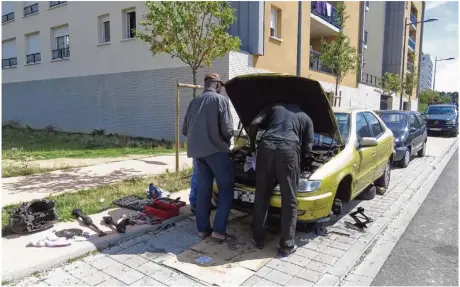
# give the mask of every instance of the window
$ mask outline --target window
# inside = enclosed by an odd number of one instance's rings
[[[365,6],[367,11],[369,11],[370,1],[365,1]]]
[[[2,1],[2,23],[4,23],[12,21],[15,19],[15,13],[14,13],[16,2],[8,1]]]
[[[372,137],[371,131],[367,122],[363,114],[364,113],[358,113],[356,119],[356,131],[358,139],[359,142],[363,137]]]
[[[99,43],[101,44],[106,43],[110,43],[110,27],[109,14],[101,16],[98,17],[99,27]]]
[[[365,48],[367,49],[368,37],[368,33],[366,30],[364,33],[364,37],[363,41],[364,47]]]
[[[425,125],[425,121],[418,113],[416,116],[420,126],[421,126],[421,127]]]
[[[28,64],[37,63],[41,61],[40,44],[40,34],[37,32],[32,34],[26,35],[26,46],[27,44],[26,51],[26,64]]]
[[[70,56],[70,41],[69,37],[68,26],[66,25],[64,26],[58,27],[53,29],[53,34],[52,32],[53,38],[53,44],[54,48],[52,52],[52,60],[69,58]]]
[[[67,2],[68,1],[50,1],[49,4],[50,7],[53,7],[58,6]]]
[[[123,39],[132,39],[135,37],[136,21],[136,13],[134,9],[127,9],[129,10],[124,10],[123,25],[125,27],[124,32]]]
[[[367,112],[364,112],[364,116],[369,124],[370,124],[374,137],[377,138],[381,135],[382,135],[384,131],[380,123],[376,117],[371,113]]]
[[[31,1],[26,1],[28,2],[25,2],[24,12],[24,16],[26,16],[37,13],[39,10],[39,3],[35,1],[29,2]]]
[[[416,118],[415,115],[412,114],[410,117],[410,128],[414,128],[418,129],[420,128],[419,123]]]
[[[281,22],[281,10],[272,6],[271,9],[270,28],[270,36],[276,38],[281,39],[281,26],[280,28]]]
[[[2,42],[2,68],[9,68],[17,66],[16,45],[15,41],[16,39],[14,37],[13,39],[7,40]]]

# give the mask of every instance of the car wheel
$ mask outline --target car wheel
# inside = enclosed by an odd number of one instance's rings
[[[360,194],[357,197],[358,200],[371,200],[375,198],[376,192],[376,186],[370,186]]]
[[[389,160],[386,166],[384,173],[380,178],[375,181],[375,186],[387,189],[389,185],[391,177],[391,163]]]
[[[422,148],[418,151],[417,156],[420,157],[424,157],[426,153],[426,140],[423,144]]]
[[[411,153],[409,148],[408,148],[405,153],[403,159],[399,162],[399,166],[402,168],[405,168],[409,165]]]

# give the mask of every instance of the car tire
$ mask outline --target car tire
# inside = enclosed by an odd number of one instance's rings
[[[378,179],[374,182],[374,184],[375,186],[387,189],[389,185],[391,177],[391,161],[388,161],[383,175]]]
[[[410,162],[411,152],[409,148],[407,148],[402,160],[399,161],[398,166],[402,168],[406,168],[409,164]]]
[[[426,153],[426,140],[423,144],[422,148],[417,152],[417,156],[420,157],[424,157]]]
[[[376,190],[377,190],[376,186],[370,186],[360,194],[357,197],[358,200],[371,200],[375,198],[376,194]]]

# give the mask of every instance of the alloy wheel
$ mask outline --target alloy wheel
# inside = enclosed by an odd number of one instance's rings
[[[390,180],[391,174],[391,170],[390,163],[388,163],[385,170],[385,188],[388,188]]]
[[[410,152],[411,151],[407,150],[404,156],[404,165],[407,166],[409,164],[410,160]]]

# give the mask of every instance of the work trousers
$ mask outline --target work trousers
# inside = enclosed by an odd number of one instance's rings
[[[204,157],[196,158],[197,184],[198,182],[197,193],[196,220],[198,232],[206,232],[210,230],[210,215],[212,200],[213,179],[215,178],[219,193],[216,212],[213,227],[213,231],[220,234],[226,234],[226,230],[229,216],[233,201],[234,189],[234,171],[233,164],[229,157],[229,153],[220,152]]]
[[[191,187],[190,191],[189,198],[190,205],[196,208],[197,198],[197,176],[196,159],[194,159],[193,162],[193,167],[191,181]]]
[[[253,232],[254,240],[258,243],[264,242],[266,229],[265,228],[269,205],[273,190],[275,178],[280,186],[281,200],[282,204],[281,211],[281,231],[280,248],[287,249],[292,248],[295,244],[294,238],[295,234],[297,219],[297,205],[296,192],[298,188],[300,166],[300,152],[297,144],[288,142],[271,142],[263,139],[258,145],[256,165],[256,185],[255,200],[253,214]]]

